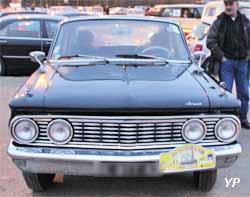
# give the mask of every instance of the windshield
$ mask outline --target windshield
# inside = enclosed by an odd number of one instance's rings
[[[185,61],[189,61],[189,54],[184,41],[180,30],[178,26],[171,23],[150,21],[130,20],[88,20],[84,21],[75,21],[66,23],[62,26],[51,54],[51,59],[57,60],[64,56],[73,56],[82,54],[92,56],[99,56],[109,58],[115,58],[122,54],[129,54],[127,55],[140,54],[149,55],[164,58],[171,60]]]

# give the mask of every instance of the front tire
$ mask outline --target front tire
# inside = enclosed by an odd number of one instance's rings
[[[194,175],[194,183],[197,188],[198,189],[204,192],[207,192],[211,190],[215,184],[217,177],[217,169],[213,170],[210,170],[194,172],[193,177]]]
[[[53,174],[39,174],[35,173],[23,172],[23,176],[25,181],[27,185],[32,191],[37,192],[42,192],[46,190],[52,185],[53,181],[55,175]]]

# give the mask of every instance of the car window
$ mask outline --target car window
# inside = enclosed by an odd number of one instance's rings
[[[203,12],[204,8],[205,7],[200,7],[196,8],[197,10],[199,15],[201,16]]]
[[[212,17],[216,16],[216,11],[217,11],[216,7],[207,7],[206,11],[205,12],[205,17]]]
[[[40,21],[25,20],[23,21],[15,21],[7,25],[0,30],[0,36],[17,37],[25,37],[36,38],[40,38],[41,36],[41,28]]]
[[[179,8],[165,8],[162,14],[163,17],[181,17],[181,9]]]
[[[45,25],[47,33],[47,37],[49,38],[53,38],[58,26],[58,22],[54,21],[45,21]]]
[[[197,9],[195,8],[165,8],[162,14],[163,17],[168,17],[185,18],[199,18],[201,17]]]
[[[207,34],[210,26],[208,24],[204,23],[201,23],[198,25],[193,29],[192,33],[198,40],[202,40]]]
[[[196,18],[201,18],[201,14],[199,13],[198,9],[194,8],[192,9],[191,10],[192,14],[193,12],[193,17]]]

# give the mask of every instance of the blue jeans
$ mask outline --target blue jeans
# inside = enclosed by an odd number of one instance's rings
[[[223,62],[221,66],[220,77],[221,81],[226,83],[226,89],[231,92],[232,92],[232,90],[234,79],[236,83],[237,96],[240,101],[241,101],[240,118],[241,122],[243,123],[247,121],[247,115],[249,107],[249,86],[248,65],[248,61],[242,60],[235,60],[227,59],[227,60]]]

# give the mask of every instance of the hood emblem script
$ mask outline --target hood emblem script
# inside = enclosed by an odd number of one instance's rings
[[[201,106],[204,104],[201,102],[195,102],[189,101],[185,103],[185,106]]]

